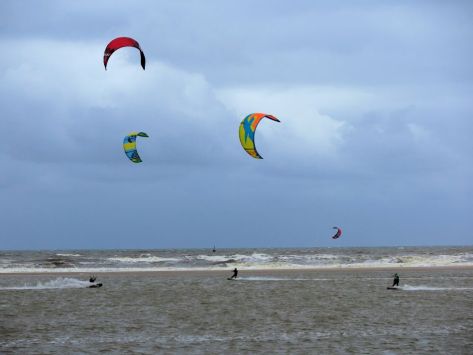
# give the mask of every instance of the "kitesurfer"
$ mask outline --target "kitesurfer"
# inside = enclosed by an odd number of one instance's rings
[[[397,286],[399,286],[399,276],[396,272],[394,275],[394,278],[392,287]]]
[[[238,275],[238,271],[236,267],[233,271],[233,274],[230,279],[236,279]]]
[[[94,282],[96,281],[96,276],[92,275],[89,278],[90,286],[89,284],[88,288],[99,288],[103,286],[103,284],[102,283],[98,283]]]

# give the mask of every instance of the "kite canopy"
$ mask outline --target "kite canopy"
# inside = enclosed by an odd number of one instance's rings
[[[332,228],[337,230],[336,234],[332,236],[332,239],[337,239],[341,236],[342,232],[342,230],[338,227],[337,228],[336,226]]]
[[[239,129],[239,136],[241,144],[243,148],[249,155],[257,159],[263,159],[256,149],[255,144],[255,132],[258,125],[261,120],[265,117],[277,122],[281,121],[274,116],[263,113],[252,113],[245,117],[241,123]]]
[[[137,151],[136,146],[136,138],[137,136],[144,137],[149,137],[146,133],[142,132],[132,132],[128,135],[124,137],[123,146],[125,153],[130,160],[135,163],[138,163],[143,162],[142,161]]]
[[[132,47],[136,48],[140,51],[141,59],[141,65],[144,71],[146,62],[145,56],[138,42],[132,38],[126,37],[119,37],[112,40],[107,46],[105,50],[103,60],[105,68],[107,70],[107,64],[110,57],[115,51],[123,47]]]

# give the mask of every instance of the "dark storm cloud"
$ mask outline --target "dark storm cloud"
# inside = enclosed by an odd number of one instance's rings
[[[472,29],[471,19],[473,7],[469,1],[449,3],[441,2],[381,1],[365,1],[356,3],[311,1],[265,1],[255,2],[184,1],[179,3],[147,1],[125,1],[117,5],[114,1],[92,2],[56,1],[43,3],[34,7],[26,1],[2,1],[2,35],[14,38],[31,37],[82,40],[106,40],[124,34],[137,36],[149,55],[193,72],[201,72],[216,85],[227,82],[250,83],[261,80],[268,82],[367,83],[379,84],[397,82],[464,80],[464,71],[468,65],[472,46],[469,40]]]
[[[148,1],[100,2],[52,1],[41,2],[3,1],[0,5],[0,43],[5,50],[0,58],[0,92],[1,120],[0,162],[5,169],[0,178],[2,224],[8,239],[2,242],[5,248],[106,247],[193,247],[210,245],[255,246],[328,245],[332,241],[319,238],[335,224],[346,228],[339,245],[421,244],[470,243],[472,188],[471,97],[473,85],[471,63],[472,5],[468,2],[329,2],[295,1],[229,2],[207,1],[159,2]],[[251,160],[240,148],[237,134],[238,124],[247,113],[260,111],[275,114],[282,123],[263,121],[256,137],[264,161]],[[106,72],[102,63],[103,48],[113,37],[123,35],[137,38],[147,55],[147,71],[141,71],[137,50],[125,48],[113,55]],[[135,129],[147,132],[151,137],[137,141],[144,163],[136,166],[127,160],[120,145],[125,134]]]

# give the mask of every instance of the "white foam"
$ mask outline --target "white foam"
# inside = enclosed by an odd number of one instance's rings
[[[231,259],[235,259],[234,258],[230,256],[220,255],[197,255],[195,258],[199,260],[205,260],[211,262],[225,262]]]
[[[223,263],[227,262],[238,263],[251,263],[255,264],[262,263],[262,264],[271,262],[274,257],[270,255],[261,253],[253,253],[250,255],[241,254],[219,255],[205,255],[203,254],[195,256],[187,256],[186,259],[191,260],[203,260],[208,261],[214,263]]]
[[[284,255],[278,256],[279,261],[280,260],[289,261],[318,261],[335,260],[341,257],[343,257],[343,255],[326,254],[302,254],[300,255]]]
[[[168,258],[153,256],[142,256],[138,257],[113,257],[107,258],[107,260],[112,261],[126,263],[150,263],[165,262],[170,261],[177,262],[175,261],[180,261],[183,259],[177,258]]]
[[[15,262],[9,259],[0,260],[0,273],[38,273],[117,272],[163,271],[216,270],[226,270],[236,267],[242,270],[279,270],[288,269],[295,270],[318,269],[389,268],[393,269],[425,267],[473,266],[473,253],[459,253],[452,255],[441,254],[435,255],[425,253],[389,255],[387,251],[377,255],[370,254],[348,253],[343,254],[308,252],[301,254],[294,253],[288,254],[250,252],[242,254],[204,254],[194,255],[190,254],[157,256],[151,253],[137,253],[133,256],[118,253],[109,257],[88,257],[84,260],[80,259],[70,265],[49,265],[45,263],[35,263]],[[87,254],[63,254],[56,255],[69,256],[87,256]]]
[[[252,253],[251,255],[237,254],[231,255],[227,258],[236,260],[237,262],[248,263],[266,263],[271,261],[274,257],[270,255],[261,253]]]
[[[414,286],[408,285],[407,284],[399,288],[403,289],[401,290],[412,291],[448,291],[453,290],[453,291],[457,290],[461,291],[468,290],[473,290],[473,287],[439,287],[423,285]]]
[[[57,278],[57,279],[49,281],[43,283],[39,282],[35,285],[28,285],[7,287],[0,287],[0,290],[33,290],[54,289],[77,288],[84,288],[90,286],[90,282],[82,280],[71,278]]]
[[[78,257],[82,256],[81,254],[77,254],[61,253],[56,253],[55,255],[59,256],[70,257]]]

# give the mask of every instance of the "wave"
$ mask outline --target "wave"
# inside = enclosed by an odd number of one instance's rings
[[[70,257],[80,257],[83,255],[79,254],[63,253],[56,253],[55,255],[59,256]]]
[[[129,257],[110,257],[106,259],[106,260],[114,262],[129,263],[152,263],[169,262],[169,261],[173,262],[177,262],[181,260],[181,258],[169,258],[153,256],[149,255],[151,256]]]
[[[201,254],[194,257],[200,260],[205,260],[215,262],[223,262],[231,260],[238,262],[256,262],[254,263],[263,262],[269,262],[274,259],[274,256],[268,254],[260,253],[253,253],[249,255],[241,254],[215,255],[203,255]]]
[[[72,278],[57,278],[57,279],[45,282],[39,282],[35,285],[30,285],[26,284],[22,286],[0,287],[0,290],[34,290],[55,289],[78,288],[86,288],[90,286],[90,282]]]
[[[307,249],[303,250],[274,250],[266,249],[262,251],[249,252],[244,250],[238,250],[234,252],[205,254],[200,251],[189,251],[181,253],[174,251],[154,251],[143,253],[132,251],[118,251],[110,252],[104,251],[56,254],[53,258],[49,252],[26,254],[8,255],[2,260],[0,251],[0,273],[25,273],[36,272],[40,273],[63,272],[67,273],[84,272],[104,272],[151,271],[228,270],[236,267],[242,270],[323,269],[388,268],[394,269],[424,267],[441,267],[462,266],[473,267],[473,252],[455,251],[449,254],[442,250],[435,254],[430,249],[414,251],[396,248],[367,249],[333,249],[324,251]]]

